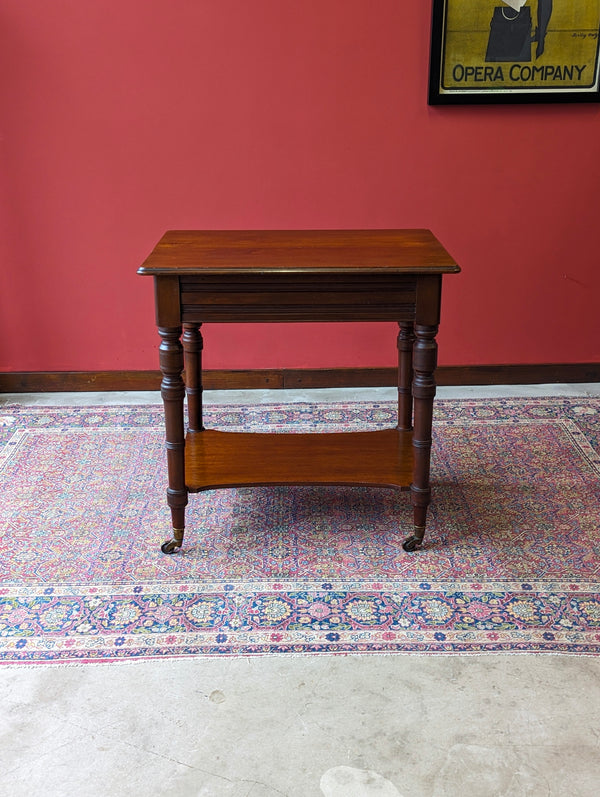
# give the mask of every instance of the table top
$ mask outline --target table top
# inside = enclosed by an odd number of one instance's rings
[[[204,275],[289,272],[300,273],[388,273],[439,274],[460,272],[460,268],[431,232],[425,229],[403,230],[258,230],[168,231],[161,239],[137,272],[142,275]]]

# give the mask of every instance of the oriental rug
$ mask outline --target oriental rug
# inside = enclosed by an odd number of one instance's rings
[[[435,407],[431,505],[424,549],[407,555],[400,546],[412,525],[409,493],[379,488],[257,488],[212,491],[190,496],[184,549],[173,557],[160,553],[160,543],[170,536],[170,514],[165,501],[166,474],[162,409],[159,405],[75,407],[0,406],[0,661],[4,663],[94,662],[169,657],[286,654],[546,652],[597,655],[600,651],[600,399],[549,398],[545,399],[438,400]],[[338,431],[385,428],[396,424],[395,403],[352,403],[206,407],[206,426],[261,431]]]

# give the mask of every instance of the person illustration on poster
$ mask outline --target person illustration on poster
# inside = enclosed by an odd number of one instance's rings
[[[511,11],[503,6],[496,7],[490,24],[490,32],[485,60],[489,62],[508,61],[522,62],[531,61],[531,43],[536,42],[536,59],[543,54],[545,47],[545,39],[553,8],[553,0],[537,0],[537,28],[532,36],[532,16],[530,7],[525,5],[526,0],[503,0],[504,4],[510,7]]]
[[[537,27],[536,32],[532,40],[537,43],[536,52],[536,57],[540,57],[543,53],[546,33],[553,9],[553,0],[538,0],[537,13]]]

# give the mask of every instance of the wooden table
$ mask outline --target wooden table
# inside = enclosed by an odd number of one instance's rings
[[[161,395],[164,401],[168,468],[167,500],[172,513],[173,537],[162,545],[163,553],[173,553],[182,546],[188,493],[211,489],[255,485],[372,485],[410,489],[415,531],[402,543],[406,552],[421,548],[431,491],[429,480],[432,418],[442,275],[461,270],[429,230],[325,231],[167,231],[137,273],[154,277],[157,321],[160,338]],[[354,433],[286,434],[232,433],[203,428],[200,324],[207,322],[297,322],[392,321],[399,322],[398,428]],[[184,398],[187,393],[188,431],[184,426]],[[182,377],[185,359],[185,385]]]

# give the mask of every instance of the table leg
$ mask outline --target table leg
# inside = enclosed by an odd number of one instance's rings
[[[436,389],[434,374],[437,358],[437,344],[435,339],[438,327],[416,324],[415,329],[416,338],[413,350],[414,377],[413,382],[414,413],[413,452],[414,456],[413,481],[410,488],[414,517],[414,533],[402,544],[405,551],[413,551],[420,548],[425,534],[426,518],[431,495],[430,482],[430,459],[432,440],[432,427],[433,405]]]
[[[414,325],[410,323],[401,323],[397,341],[399,357],[398,364],[398,429],[410,431],[413,427],[413,398],[412,393],[413,363]]]
[[[200,324],[183,324],[183,345],[185,365],[185,383],[187,399],[189,431],[197,432],[203,430],[202,405],[202,355],[203,343],[200,331]]]
[[[181,335],[181,327],[159,327],[159,334],[162,340],[159,350],[160,368],[162,373],[161,394],[164,403],[168,473],[167,501],[172,513],[173,537],[162,545],[161,550],[165,553],[173,553],[182,546],[185,524],[185,510],[188,500],[188,494],[185,482],[185,444],[183,407],[185,388],[182,377],[183,365],[183,350],[180,339]]]

